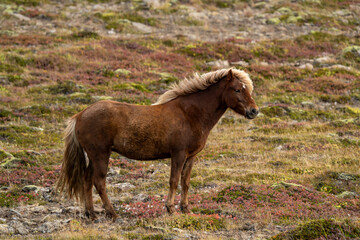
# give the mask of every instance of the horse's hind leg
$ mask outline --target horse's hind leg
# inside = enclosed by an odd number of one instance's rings
[[[92,191],[94,183],[93,182],[93,168],[91,164],[87,167],[85,174],[84,185],[85,206],[85,213],[91,220],[95,220],[96,218],[93,204],[93,200]]]
[[[188,213],[192,212],[188,209],[188,192],[190,184],[190,177],[192,168],[195,160],[195,156],[194,156],[187,159],[183,167],[181,175],[181,199],[180,208],[183,213]]]
[[[100,196],[104,205],[107,214],[111,216],[114,222],[118,217],[118,215],[116,214],[114,209],[109,199],[108,198],[106,191],[106,177],[108,166],[110,153],[106,154],[104,154],[100,155],[95,163],[94,161],[94,183],[98,193]]]

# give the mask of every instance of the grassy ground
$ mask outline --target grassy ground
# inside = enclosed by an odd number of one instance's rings
[[[95,102],[102,99],[149,105],[173,83],[195,72],[205,73],[213,69],[206,63],[220,59],[231,62],[246,61],[248,67],[234,66],[248,72],[254,83],[254,97],[262,112],[256,120],[248,121],[229,110],[212,131],[205,149],[200,153],[192,174],[190,196],[193,214],[166,216],[164,208],[164,200],[167,193],[169,173],[169,161],[135,162],[114,154],[110,164],[120,176],[108,178],[108,190],[116,208],[123,220],[122,224],[112,224],[103,219],[98,223],[89,223],[79,215],[74,214],[69,222],[60,230],[49,235],[34,234],[34,238],[64,238],[83,239],[100,237],[106,239],[169,239],[175,237],[209,239],[215,238],[234,239],[242,237],[284,239],[354,239],[360,237],[359,214],[360,175],[359,168],[360,154],[360,71],[360,37],[343,34],[334,34],[324,31],[311,32],[292,39],[254,41],[242,38],[233,38],[215,42],[189,40],[185,38],[167,39],[152,37],[140,37],[136,39],[104,37],[92,31],[75,31],[70,34],[41,35],[40,33],[14,34],[1,33],[0,42],[0,121],[1,159],[0,178],[0,205],[3,209],[50,204],[34,192],[23,193],[22,188],[26,185],[51,187],[58,176],[63,147],[62,132],[69,117]],[[322,1],[324,5],[316,5],[315,1],[304,1],[309,4],[287,3],[287,7],[299,12],[314,9],[319,13],[314,18],[304,14],[297,24],[313,23],[330,28],[348,29],[357,24],[335,18],[327,18],[320,14],[325,9],[330,10],[347,9],[343,1]],[[196,1],[195,5],[209,4],[209,9],[237,7],[243,1]],[[106,28],[129,16],[100,13],[96,15]],[[162,26],[156,19],[132,15],[130,20],[153,26]],[[286,26],[291,16],[300,16],[284,10],[278,19]],[[113,184],[129,182],[135,187],[119,192]],[[20,6],[43,4],[35,1],[17,1]],[[117,31],[127,31],[122,21]],[[140,194],[146,195],[146,199],[134,200]],[[1,222],[6,224],[6,217],[1,215]],[[329,57],[326,61],[318,60],[325,56]],[[96,204],[100,207],[100,200],[96,197]],[[163,12],[174,8],[169,5]],[[277,9],[276,4],[269,14]],[[192,22],[188,19],[181,24]]]

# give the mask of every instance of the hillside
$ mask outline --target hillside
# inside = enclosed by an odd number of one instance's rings
[[[360,239],[360,234],[360,10],[360,0],[265,0],[69,0],[61,1],[41,0],[1,0],[0,6],[0,237],[20,239],[307,239]],[[107,181],[107,191],[120,219],[113,224],[105,215],[100,198],[94,189],[94,197],[98,218],[94,223],[84,217],[83,207],[73,200],[64,199],[54,192],[54,184],[59,174],[63,151],[63,132],[70,117],[95,102],[106,99],[149,106],[174,83],[192,75],[229,67],[233,67],[246,71],[254,83],[253,97],[260,108],[260,116],[250,121],[228,109],[213,130],[192,171],[189,198],[193,215],[167,214],[164,205],[169,186],[170,160],[161,160],[144,162],[131,160],[114,153],[111,157]]]

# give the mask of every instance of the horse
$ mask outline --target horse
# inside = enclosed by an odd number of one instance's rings
[[[259,111],[255,102],[251,96],[253,89],[253,83],[246,72],[232,68],[228,68],[206,73],[202,75],[195,74],[190,78],[186,78],[173,86],[159,97],[156,103],[149,106],[138,105],[106,100],[97,102],[71,117],[65,131],[65,148],[61,171],[57,184],[57,189],[71,198],[75,198],[85,204],[85,214],[92,220],[96,219],[93,203],[92,190],[94,185],[103,203],[107,215],[115,221],[118,217],[106,193],[106,178],[111,151],[116,152],[125,157],[137,160],[151,160],[171,158],[171,166],[169,183],[170,187],[165,206],[169,215],[175,212],[174,200],[178,183],[181,177],[181,197],[180,208],[183,213],[191,213],[188,203],[188,193],[190,182],[190,176],[194,163],[195,157],[204,147],[211,130],[225,112],[229,108],[248,119],[252,119],[256,117]]]

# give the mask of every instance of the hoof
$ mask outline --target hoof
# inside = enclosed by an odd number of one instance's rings
[[[112,216],[112,220],[113,222],[117,222],[117,219],[119,219],[119,216],[116,214]]]
[[[106,217],[112,219],[113,223],[114,222],[120,217],[114,212],[106,212]]]
[[[92,211],[87,211],[86,210],[85,215],[89,220],[94,221],[97,219],[97,218],[94,212]]]
[[[180,208],[182,213],[187,214],[191,213],[191,211],[189,209],[188,205],[184,206],[180,205]]]
[[[173,205],[167,205],[166,203],[165,207],[166,205],[167,212],[170,214],[168,215],[172,215],[175,211],[175,206]]]

